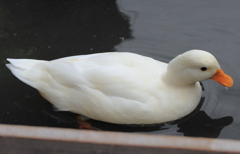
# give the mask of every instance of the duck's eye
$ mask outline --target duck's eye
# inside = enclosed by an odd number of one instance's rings
[[[202,72],[203,71],[206,71],[208,69],[205,67],[201,67]]]

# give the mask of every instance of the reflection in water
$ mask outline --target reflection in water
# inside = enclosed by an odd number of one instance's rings
[[[229,125],[233,122],[233,118],[229,116],[230,117],[224,117],[217,119],[213,119],[208,116],[204,111],[199,111],[198,113],[193,116],[189,119],[183,122],[179,121],[177,125],[178,129],[177,132],[183,133],[184,136],[203,137],[217,138],[224,127]],[[147,125],[143,126],[125,125],[120,125],[107,123],[93,120],[89,120],[88,122],[90,122],[96,129],[101,130],[113,131],[128,132],[151,132],[155,131],[166,130],[165,133],[168,134],[167,131],[174,124],[165,124]]]
[[[202,137],[206,137],[217,138],[224,127],[229,125],[233,122],[233,118],[231,116],[219,118],[220,119],[213,119],[208,116],[204,111],[199,111],[195,116],[188,120],[184,122],[178,124],[179,129],[178,132],[182,132],[184,135],[185,136],[190,136],[197,137],[195,136]]]

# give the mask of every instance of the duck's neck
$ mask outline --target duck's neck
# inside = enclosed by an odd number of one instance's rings
[[[184,80],[183,77],[177,76],[176,77],[176,73],[174,73],[167,71],[163,76],[163,78],[164,82],[170,85],[179,86],[194,85],[196,82],[195,81],[187,80],[188,79]]]
[[[169,62],[166,72],[163,76],[163,80],[168,84],[174,85],[176,86],[180,86],[193,85],[197,82],[195,78],[189,76],[188,70],[185,70],[183,65],[179,65],[179,59],[176,58]]]

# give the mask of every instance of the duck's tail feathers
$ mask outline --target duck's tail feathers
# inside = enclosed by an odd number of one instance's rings
[[[14,66],[16,68],[23,69],[21,70],[26,70],[30,69],[35,65],[39,63],[45,62],[47,61],[41,60],[25,59],[12,59],[8,58],[7,61],[11,62],[10,63],[10,65]],[[8,65],[9,65],[9,64],[5,64]]]
[[[29,74],[26,72],[35,66],[40,63],[46,62],[47,61],[40,60],[24,59],[9,59],[8,57],[7,61],[11,62],[10,63],[5,65],[10,69],[10,70],[13,74],[14,75],[20,80],[29,85],[33,87],[35,87],[29,78],[28,79]],[[33,74],[32,74],[33,76],[35,75]]]

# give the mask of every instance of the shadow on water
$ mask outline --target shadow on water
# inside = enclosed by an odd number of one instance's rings
[[[205,112],[206,111],[199,111],[195,116],[188,120],[184,122],[178,124],[179,130],[176,132],[180,132],[184,134],[184,136],[202,137],[217,138],[221,132],[221,131],[224,127],[229,125],[233,122],[233,118],[230,116],[224,117],[217,119],[213,119],[208,116]]]

